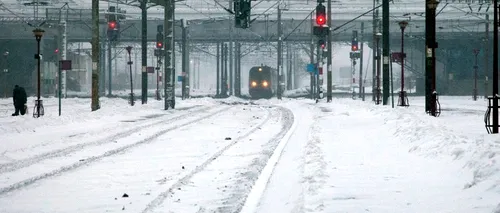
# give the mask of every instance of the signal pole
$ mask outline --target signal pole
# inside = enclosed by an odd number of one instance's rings
[[[92,0],[92,40],[91,44],[92,48],[92,89],[91,110],[94,111],[98,110],[100,108],[99,99],[99,0]]]
[[[317,0],[318,4],[316,7],[316,17],[315,22],[317,26],[313,26],[313,33],[316,37],[318,42],[317,47],[318,51],[317,56],[317,62],[316,66],[317,68],[313,76],[318,75],[316,80],[317,86],[317,95],[312,97],[318,97],[317,102],[322,98],[322,94],[321,88],[323,77],[322,68],[323,64],[322,63],[323,57],[321,53],[323,53],[323,48],[326,48],[325,41],[326,35],[330,35],[330,30],[329,26],[324,27],[327,23],[327,19],[326,8],[323,4],[324,0]],[[314,42],[311,47],[314,48]],[[313,90],[312,86],[310,90]],[[329,1],[330,5],[332,3]],[[330,52],[332,50],[327,50]],[[328,102],[328,97],[327,100]]]
[[[155,56],[157,56],[157,65],[155,69],[156,70],[157,78],[156,98],[157,100],[161,100],[160,90],[159,86],[160,78],[160,68],[162,64],[162,60],[164,43],[163,25],[157,25],[156,45]]]
[[[164,58],[165,56],[164,73],[164,95],[165,93],[164,102],[164,110],[168,110],[170,106],[173,110],[175,107],[175,93],[174,89],[175,81],[175,54],[174,47],[175,49],[174,34],[174,10],[175,2],[170,0],[166,0],[164,7],[164,35],[165,51]]]
[[[361,40],[360,38],[361,48],[359,49],[360,53],[360,58],[359,56],[360,61],[359,70],[360,68],[359,75],[359,97],[362,98],[362,101],[365,101],[364,89],[363,78],[363,53],[364,51],[363,46],[364,48],[363,42],[364,26],[364,22],[362,22],[361,25]]]
[[[142,104],[147,104],[148,87],[148,83],[147,62],[147,1],[149,0],[141,0],[140,3],[141,12],[142,16],[141,18],[142,24],[142,33],[141,48],[142,52],[141,56],[142,60]]]
[[[389,33],[389,0],[383,0],[382,5],[383,3],[383,12],[383,18],[382,16],[383,22],[382,24],[383,26],[383,74],[382,72],[383,78],[383,105],[388,105],[388,101],[390,93],[389,76],[389,55],[390,49],[389,38],[390,40]]]
[[[277,91],[277,97],[280,101],[282,99],[281,88],[282,81],[281,77],[282,67],[282,35],[283,37],[282,32],[281,15],[282,9],[281,11],[281,6],[279,3],[278,8],[278,19],[277,17],[278,25],[278,62],[277,74],[278,78]]]
[[[426,28],[425,26],[426,34],[426,73],[427,77],[426,82],[426,112],[435,117],[439,116],[440,110],[438,107],[438,98],[436,90],[436,66],[435,49],[438,48],[438,44],[436,41],[436,9],[439,3],[438,1],[434,0],[426,0]]]
[[[328,15],[327,20],[328,29],[327,50],[328,51],[327,56],[327,102],[331,102],[332,100],[332,83],[333,85],[332,78],[332,49],[332,35],[331,31],[332,29],[331,27],[332,25],[331,0],[328,0],[327,7],[327,11]]]
[[[185,20],[181,18],[182,38],[182,94],[182,100],[186,99],[187,97],[187,92],[188,76],[189,62],[187,53],[188,49],[187,44],[187,25]]]
[[[216,67],[216,97],[220,96],[220,79],[221,62],[221,45],[219,41],[216,46],[217,51],[216,56],[216,62],[217,60]]]
[[[473,52],[475,56],[475,65],[473,66],[474,70],[474,83],[473,96],[473,100],[476,101],[477,101],[478,91],[477,85],[478,71],[478,59],[479,49],[474,49]]]
[[[312,25],[311,26],[311,36],[310,51],[310,64],[314,64],[314,44],[313,29],[314,29]],[[310,91],[311,99],[314,99],[314,72],[311,72],[310,75]]]
[[[494,0],[494,17],[493,28],[494,26],[493,33],[493,86],[492,97],[494,101],[493,102],[493,107],[492,111],[493,121],[492,123],[493,125],[492,133],[494,134],[498,134],[499,132],[499,120],[498,115],[499,117],[498,106],[499,108],[498,101],[498,92],[499,88],[498,81],[498,30],[498,8],[498,0]]]
[[[376,48],[372,48],[372,56],[373,54],[372,61],[372,101],[376,103],[376,88],[377,90],[376,84],[376,80],[377,62],[377,50]],[[372,28],[373,36],[373,42],[374,46],[376,45],[377,41],[376,35],[378,31],[378,9],[377,9],[373,11],[373,30]],[[378,0],[373,0],[373,8],[377,7],[376,6],[376,1],[378,6]]]
[[[488,97],[487,91],[488,89],[488,82],[489,64],[489,44],[490,46],[489,39],[489,14],[486,14],[485,29],[485,42],[484,40],[485,45],[484,50],[485,50],[484,55],[485,56],[484,59],[485,66],[484,71],[485,82],[484,83],[484,98],[487,99]]]

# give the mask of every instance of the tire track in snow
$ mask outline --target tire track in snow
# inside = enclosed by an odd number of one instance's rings
[[[233,107],[231,106],[225,107],[217,111],[191,120],[185,123],[181,124],[159,131],[154,134],[135,143],[130,144],[116,149],[110,150],[100,155],[87,158],[79,161],[68,166],[64,166],[60,168],[47,173],[42,174],[16,183],[4,188],[0,188],[0,196],[5,194],[22,188],[30,185],[40,180],[41,180],[74,170],[80,167],[97,161],[103,158],[112,156],[120,153],[132,148],[145,144],[150,143],[159,137],[169,132],[191,124],[196,123],[200,121],[214,116]]]
[[[140,126],[126,129],[103,139],[91,142],[78,144],[55,150],[54,150],[30,157],[26,159],[18,160],[10,163],[0,164],[0,175],[4,173],[11,172],[24,168],[48,159],[59,157],[75,152],[80,151],[88,147],[101,145],[113,142],[117,140],[131,135],[141,130],[152,127],[165,122],[165,119],[160,120]],[[215,107],[206,107],[204,108],[195,110],[169,118],[170,120],[175,121],[181,120],[185,118],[186,114],[193,113],[198,113],[206,111],[211,109]],[[157,118],[164,118],[162,117],[170,114],[165,114]],[[101,132],[106,132],[106,130],[98,130]],[[189,108],[185,110],[192,109]]]
[[[185,183],[192,178],[195,174],[199,173],[205,169],[208,165],[214,161],[230,148],[252,134],[259,129],[264,125],[270,121],[271,117],[271,113],[269,109],[265,108],[267,110],[266,119],[251,129],[243,135],[240,136],[233,141],[229,144],[224,147],[210,157],[204,162],[189,173],[170,186],[167,190],[161,193],[146,206],[146,208],[142,211],[143,213],[152,211],[153,210],[163,203],[166,198],[171,194],[173,190],[179,187]]]

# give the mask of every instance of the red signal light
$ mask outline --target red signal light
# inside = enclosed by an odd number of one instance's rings
[[[116,27],[116,22],[115,21],[111,21],[109,22],[108,23],[108,27],[109,29],[113,29],[113,31]]]
[[[358,46],[356,45],[352,45],[352,51],[357,51],[358,50]]]
[[[316,22],[318,25],[322,25],[326,24],[326,18],[323,16],[317,16],[316,21]]]
[[[156,44],[157,48],[162,48],[163,46],[162,42],[157,42]]]

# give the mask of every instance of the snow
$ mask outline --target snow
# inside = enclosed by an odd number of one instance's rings
[[[335,98],[331,104],[302,98],[247,100],[231,97],[224,99],[198,98],[177,101],[176,110],[163,110],[163,101],[149,100],[147,104],[128,105],[127,100],[118,98],[101,98],[101,110],[90,112],[90,100],[85,98],[62,99],[62,116],[57,115],[57,98],[44,98],[45,116],[32,119],[33,98],[29,98],[30,115],[12,117],[13,107],[10,99],[0,99],[0,212],[247,212],[500,212],[500,168],[498,164],[500,149],[498,136],[486,134],[483,118],[487,103],[483,98],[473,102],[470,97],[440,97],[442,115],[437,118],[424,114],[424,97],[410,97],[410,108],[375,105],[369,101]]]
[[[290,138],[297,126],[297,122],[295,119],[290,129],[286,134],[281,140],[278,146],[277,146],[269,160],[259,176],[247,198],[241,212],[245,213],[248,212],[255,212],[255,208],[260,200],[270,178],[280,157]]]
[[[410,103],[415,102],[417,106],[406,108],[391,108],[345,99],[334,99],[332,104],[320,103],[314,108],[316,118],[305,118],[314,121],[312,125],[306,123],[297,129],[309,129],[299,139],[290,141],[288,145],[290,149],[303,150],[299,155],[295,152],[285,152],[282,158],[294,160],[281,160],[276,169],[284,171],[285,176],[277,172],[273,176],[257,212],[460,212],[490,212],[499,203],[498,166],[494,157],[499,150],[491,150],[499,140],[492,136],[485,134],[484,126],[480,123],[485,109],[483,101],[473,102],[464,98],[442,98],[443,105],[455,107],[466,112],[475,107],[476,113],[447,114],[445,110],[440,118],[423,116],[423,98],[410,98]],[[295,193],[288,197],[279,190],[295,186],[303,193]],[[290,176],[301,177],[292,182],[282,180]],[[292,172],[287,170],[292,167],[297,169]],[[305,135],[309,139],[304,143]],[[464,103],[470,103],[463,108]]]

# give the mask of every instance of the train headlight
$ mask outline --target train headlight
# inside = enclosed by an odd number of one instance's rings
[[[253,81],[252,80],[251,85],[252,87],[256,87],[257,86],[257,82]]]
[[[262,85],[263,87],[267,87],[268,86],[268,82],[267,81],[263,81]]]
[[[258,70],[260,73],[262,71],[262,67],[259,67]]]

